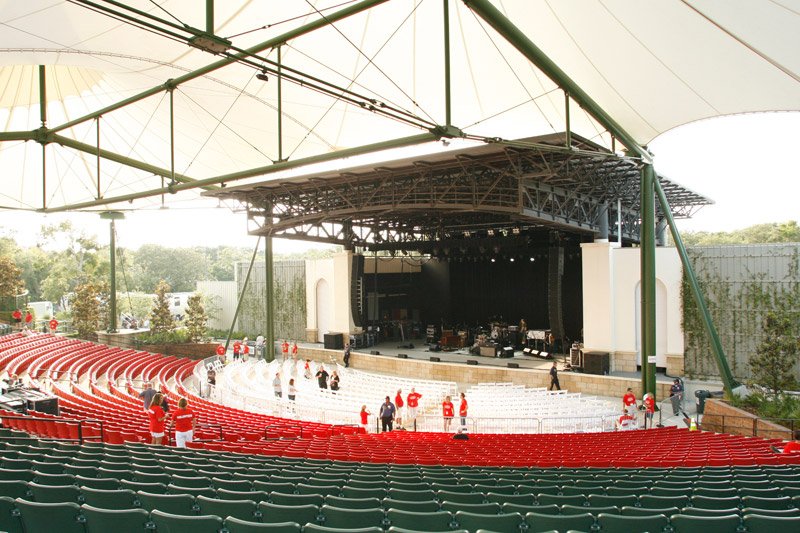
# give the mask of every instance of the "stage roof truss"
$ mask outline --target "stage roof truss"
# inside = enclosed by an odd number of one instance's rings
[[[639,203],[640,160],[613,155],[584,139],[572,135],[580,149],[572,151],[559,145],[563,134],[554,134],[526,142],[520,141],[510,146],[500,143],[429,156],[280,180],[213,191],[206,195],[239,201],[246,209],[252,234],[341,244],[349,247],[414,248],[408,245],[463,238],[467,235],[485,235],[492,229],[496,236],[546,228],[590,236],[600,231],[599,217],[605,212],[609,218],[610,236],[617,237],[617,220],[622,220],[622,239],[627,242],[639,242]],[[661,176],[675,217],[686,217],[711,201]]]

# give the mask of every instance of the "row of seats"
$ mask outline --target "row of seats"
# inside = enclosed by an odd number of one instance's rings
[[[198,498],[200,510],[209,514],[191,515],[139,508],[103,508],[72,503],[43,503],[0,497],[0,527],[12,533],[50,533],[55,523],[60,533],[105,533],[112,530],[121,533],[155,532],[172,533],[256,533],[265,531],[278,532],[379,533],[387,529],[389,533],[452,532],[521,532],[538,533],[556,531],[625,533],[661,532],[690,533],[768,533],[797,530],[800,525],[800,517],[787,517],[747,514],[742,517],[734,514],[711,517],[678,513],[667,516],[663,514],[635,515],[604,513],[547,514],[531,512],[524,515],[514,512],[491,515],[460,511],[453,513],[442,511],[426,513],[393,509],[344,509],[326,505],[293,509],[284,514],[268,505],[245,501],[216,503]],[[262,516],[270,516],[278,521],[256,521]],[[180,511],[178,502],[173,506]]]

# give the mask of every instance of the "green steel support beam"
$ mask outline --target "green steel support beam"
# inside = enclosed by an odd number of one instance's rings
[[[275,336],[274,303],[274,275],[273,252],[273,239],[271,235],[265,236],[265,248],[264,252],[265,264],[265,325],[264,356],[266,361],[269,362],[273,360],[275,355]]]
[[[96,198],[98,199],[102,197],[101,186],[101,168],[100,145],[100,123],[101,119],[99,116],[96,120],[96,144],[97,148],[96,165],[96,179],[97,193]]]
[[[645,164],[641,170],[641,211],[640,244],[641,278],[640,283],[641,295],[641,325],[642,391],[653,395],[656,401],[655,379],[656,363],[656,254],[655,231],[655,204],[654,191],[655,171],[652,164]]]
[[[651,161],[651,155],[620,125],[553,61],[488,0],[463,0],[466,6],[477,14],[490,25],[503,37],[576,101],[582,107],[614,136],[618,138],[626,147],[647,162]]]
[[[733,377],[717,331],[715,327],[681,236],[678,230],[665,193],[659,182],[655,180],[654,187],[662,212],[665,217],[685,272],[688,279],[694,300],[700,312],[707,335],[711,344],[712,352],[715,358],[726,393],[731,397],[741,384]]]
[[[174,90],[169,90],[170,120],[170,187],[174,186],[175,182],[175,150],[174,107]]]
[[[189,184],[197,183],[197,181],[185,175],[172,173],[173,171],[145,163],[138,160],[84,143],[68,137],[57,134],[49,136],[51,142],[55,143],[93,155],[98,155],[103,158],[112,161],[123,164],[130,167],[145,171],[164,178],[170,178],[174,177],[175,180]],[[110,203],[104,200],[99,200],[97,205]],[[169,192],[167,187],[159,190],[159,194],[162,192]]]
[[[257,176],[265,175],[291,168],[358,155],[370,153],[388,149],[415,145],[437,140],[441,137],[434,133],[424,133],[411,136],[312,156],[291,161],[279,162],[265,166],[200,180],[194,180],[182,183],[177,183],[171,188],[160,188],[107,198],[62,206],[55,208],[47,209],[46,212],[61,212],[89,208],[98,206],[156,196],[169,192],[176,192],[226,183]],[[73,146],[82,145],[87,153],[94,153],[95,148],[73,140],[56,135],[54,142]],[[138,168],[150,167],[148,171],[156,173],[153,169],[158,168],[137,161]],[[158,175],[164,175],[167,171],[163,169],[159,169]]]
[[[0,142],[13,141],[24,141],[37,140],[38,136],[38,132],[34,130],[35,131],[16,131],[0,132]]]
[[[116,255],[115,232],[115,221],[124,218],[123,212],[108,211],[100,214],[102,219],[106,219],[110,221],[110,276],[109,320],[108,333],[117,333],[117,302],[116,279]]]
[[[565,101],[565,143],[567,148],[571,147],[572,143],[571,130],[570,105],[570,97],[569,93],[565,91],[564,93]]]
[[[449,7],[449,0],[443,0],[444,44],[444,71],[445,109],[446,121],[445,126],[449,128],[452,124],[451,115],[451,73],[450,48]]]
[[[39,83],[40,111],[41,126],[45,129],[47,122],[47,109],[46,86],[46,70],[44,65],[38,65]]]
[[[210,34],[214,34],[215,30],[214,17],[214,0],[206,0],[206,31]]]
[[[277,108],[278,152],[278,161],[283,161],[283,146],[282,123],[282,65],[281,54],[282,48],[279,44],[277,48]]]
[[[383,3],[389,0],[363,0],[347,7],[306,24],[247,49],[243,52],[231,55],[208,65],[168,81],[164,84],[149,89],[123,100],[55,127],[51,131],[56,132],[61,131],[134,103],[207,74],[245,58],[284,43],[289,40],[293,39]]]
[[[226,353],[229,346],[231,338],[241,307],[256,257],[261,240],[261,236],[259,236],[256,243],[249,265],[243,285],[237,303],[236,309],[226,338],[225,347]]]

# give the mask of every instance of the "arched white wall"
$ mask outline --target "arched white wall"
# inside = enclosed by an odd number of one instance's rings
[[[331,320],[330,311],[331,293],[329,285],[324,278],[317,281],[315,292],[315,298],[317,337],[317,342],[324,342],[324,334],[328,332],[330,328]]]

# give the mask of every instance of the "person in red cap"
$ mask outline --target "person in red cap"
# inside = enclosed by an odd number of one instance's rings
[[[417,415],[417,411],[419,400],[422,396],[421,394],[416,392],[413,387],[407,397],[406,408],[406,421],[413,426],[415,422]]]
[[[402,410],[404,406],[404,403],[401,389],[398,389],[395,399],[396,415],[395,422],[398,428],[402,428]]]

